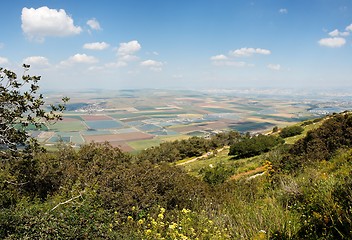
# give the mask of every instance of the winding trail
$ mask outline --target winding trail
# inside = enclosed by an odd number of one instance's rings
[[[184,162],[182,162],[175,165],[178,166],[179,166],[191,163],[192,162],[194,162],[200,159],[202,159],[208,157],[210,152],[206,153],[202,155],[191,159]],[[217,149],[217,151],[218,153],[226,149],[228,149],[228,147],[224,146],[226,147],[220,148],[222,149]]]
[[[266,167],[265,166],[261,166],[257,168],[246,172],[244,172],[237,174],[231,176],[228,180],[229,181],[237,180],[245,176],[258,174],[262,174],[266,171]]]

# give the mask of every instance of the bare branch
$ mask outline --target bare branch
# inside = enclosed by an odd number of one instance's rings
[[[13,184],[11,185],[20,186],[25,185],[29,183],[28,181],[23,183],[17,183],[5,180],[4,183]]]
[[[53,208],[48,212],[50,212],[54,210],[60,206],[71,202],[72,201],[83,196],[81,195],[86,192],[84,191],[82,191],[78,196],[72,197],[72,198],[67,200],[63,202],[61,202],[58,204]]]

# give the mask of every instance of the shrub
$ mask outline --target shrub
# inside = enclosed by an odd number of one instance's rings
[[[283,140],[274,136],[271,136],[260,135],[250,138],[245,138],[241,141],[232,145],[230,148],[229,155],[234,155],[235,158],[245,158],[255,156],[265,152],[267,152],[273,148],[275,146],[281,143],[283,143]]]
[[[291,127],[286,127],[282,129],[279,135],[281,136],[279,137],[285,138],[295,136],[301,134],[304,130],[305,129],[300,126],[289,126]]]

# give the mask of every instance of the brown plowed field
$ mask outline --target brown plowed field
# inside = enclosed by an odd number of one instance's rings
[[[125,142],[117,141],[115,142],[109,142],[113,147],[117,147],[123,151],[124,152],[130,152],[134,150],[136,149],[134,149]]]
[[[114,119],[110,117],[105,115],[80,115],[81,118],[86,121],[92,121],[107,120],[112,120]]]

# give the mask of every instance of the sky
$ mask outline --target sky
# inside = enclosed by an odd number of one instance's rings
[[[1,2],[2,20],[0,39],[0,67],[12,70],[20,75],[24,72],[21,67],[23,63],[31,65],[29,75],[42,75],[41,88],[50,90],[155,88],[160,89],[222,89],[253,88],[346,89],[352,87],[352,0],[143,0],[88,0],[82,1],[66,0],[34,1],[13,0]]]

